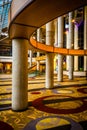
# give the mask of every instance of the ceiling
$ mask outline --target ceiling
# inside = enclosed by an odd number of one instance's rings
[[[9,10],[12,0],[0,0],[0,55],[2,55],[6,53],[7,56],[8,52],[11,52],[11,46],[11,42],[9,42],[10,44],[8,44],[8,39],[6,38],[6,40],[3,40],[1,39],[5,39],[6,36],[7,38],[8,31],[7,33],[8,29],[8,14]],[[80,18],[81,16],[82,18],[82,12],[83,12],[81,8],[80,11],[79,9],[77,14],[81,14]],[[23,34],[24,36],[24,32],[25,32],[24,30]],[[20,20],[23,21],[23,20],[24,19]],[[6,42],[4,43],[3,41],[4,41]],[[29,10],[28,12],[30,12]],[[46,16],[45,18],[47,18]],[[7,39],[7,43],[6,41]],[[27,23],[27,20],[26,21]],[[36,21],[35,22],[36,24]]]

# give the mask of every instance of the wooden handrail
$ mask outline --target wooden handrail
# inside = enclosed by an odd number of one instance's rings
[[[64,55],[74,55],[81,56],[84,55],[82,56],[87,55],[87,50],[80,50],[72,49],[60,48],[48,45],[44,44],[41,43],[37,41],[31,37],[30,40],[31,43],[34,48],[44,51],[49,52],[56,53]]]

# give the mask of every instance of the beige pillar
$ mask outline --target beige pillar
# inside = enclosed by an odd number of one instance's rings
[[[42,28],[38,28],[40,29],[37,29],[37,40],[38,42],[42,42]]]
[[[55,26],[55,46],[54,44],[55,47],[58,46],[58,20],[56,19],[54,24]]]
[[[53,77],[54,74],[54,70],[53,72],[54,68],[54,62],[53,58],[54,60],[54,55],[51,53],[47,53],[46,56],[46,88],[53,88],[54,82],[54,78],[53,80],[54,76]]]
[[[41,29],[39,29],[41,28],[37,29],[37,41],[39,42],[43,41],[40,39],[42,38],[41,33]],[[40,61],[37,61],[37,69],[39,72],[40,68]],[[37,52],[37,57],[41,56],[40,55],[40,52]]]
[[[58,47],[61,48],[63,47],[63,37],[64,25],[64,21],[63,16],[62,16],[58,18]],[[63,81],[63,55],[59,54],[58,55],[58,81]]]
[[[14,111],[18,111],[25,110],[28,106],[28,95],[27,91],[28,85],[28,40],[24,39],[14,39],[12,40],[13,56],[12,54],[13,58],[12,71],[12,108]]]
[[[30,55],[29,60],[30,58],[29,62],[30,60],[30,68],[32,65],[32,57],[33,53],[31,49],[30,51]]]
[[[78,42],[78,27],[75,23],[74,28],[74,49],[79,49]],[[74,56],[74,71],[78,71],[78,56]]]
[[[52,88],[53,86],[54,79],[52,78],[54,78],[53,74],[54,70],[54,54],[50,53],[47,53],[46,56],[46,88]],[[50,22],[46,24],[46,44],[48,45],[52,45],[53,47],[54,41],[54,23],[52,22]]]
[[[86,49],[87,51],[87,6],[85,6],[84,9],[84,49]],[[87,71],[87,56],[84,56],[84,71]]]
[[[69,31],[67,31],[66,34],[66,47],[68,50],[69,46],[68,48],[69,44]],[[66,69],[68,72],[69,68],[69,56],[67,54],[66,59]]]
[[[37,61],[37,70],[40,71],[40,61]],[[40,55],[40,52],[37,52],[37,57],[41,56]]]
[[[73,19],[73,12],[70,12],[69,15],[69,47],[68,45],[69,48],[67,49],[73,49],[74,47],[74,26],[72,25],[74,25],[72,21]],[[73,72],[74,62],[73,58],[75,58],[71,55],[70,57],[69,55],[69,62],[68,60],[69,64],[69,68],[68,75],[70,80],[74,79],[73,78]]]
[[[54,23],[55,31],[54,33],[56,34],[54,34],[55,38],[54,46],[57,47],[58,47],[58,19],[55,19]],[[57,73],[58,71],[58,54],[56,54],[54,58],[54,68],[56,71]]]

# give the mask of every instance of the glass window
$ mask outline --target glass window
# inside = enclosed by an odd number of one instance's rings
[[[9,10],[12,0],[0,0],[0,31],[1,33],[2,29],[6,28],[8,25],[8,14]]]

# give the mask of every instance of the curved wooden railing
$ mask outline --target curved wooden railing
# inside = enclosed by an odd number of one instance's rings
[[[77,0],[69,1],[71,0],[60,0],[62,1],[54,0],[13,0],[12,3],[9,13],[9,28],[8,32],[9,32],[10,39],[17,38],[24,38],[30,40],[29,44],[34,48],[47,52],[57,53],[65,55],[87,55],[87,50],[75,50],[71,49],[59,48],[51,46],[48,46],[44,44],[42,44],[34,40],[31,36],[36,29],[37,29],[48,22],[61,15],[68,13],[68,12],[73,10],[79,7],[83,6],[87,4],[87,1],[85,0],[81,1]]]
[[[31,37],[30,40],[31,44],[37,49],[48,52],[56,53],[64,55],[79,55],[77,56],[83,55],[87,55],[87,50],[82,50],[70,49],[60,48],[48,45],[44,44],[41,43],[37,41]]]

